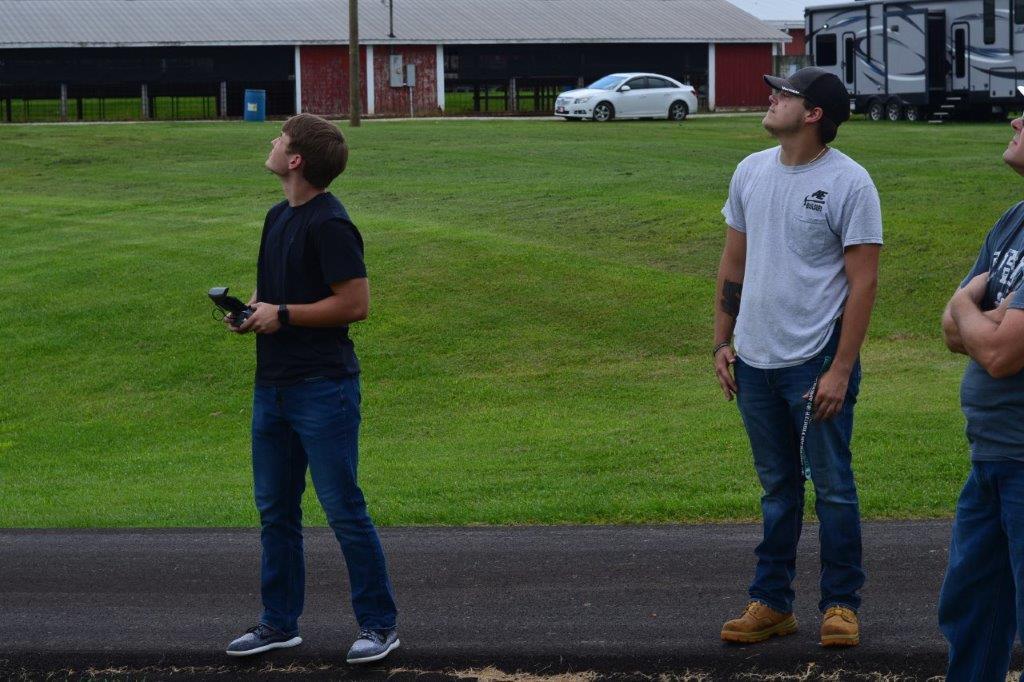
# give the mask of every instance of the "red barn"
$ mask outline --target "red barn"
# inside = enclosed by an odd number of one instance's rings
[[[772,72],[772,58],[791,40],[785,33],[722,0],[363,0],[359,9],[363,112],[374,117],[466,113],[550,113],[556,93],[617,71],[652,71],[695,85],[707,109],[765,106],[766,92],[760,75]],[[202,110],[208,117],[241,115],[243,89],[264,89],[268,116],[285,116],[302,110],[335,117],[347,115],[350,77],[347,4],[341,0],[176,0],[172,2],[141,2],[130,0],[0,0],[0,85],[0,119],[15,120],[22,104],[31,100],[60,101],[59,118],[89,118],[97,109],[87,102],[137,97],[142,118],[175,111],[174,98],[207,98]]]

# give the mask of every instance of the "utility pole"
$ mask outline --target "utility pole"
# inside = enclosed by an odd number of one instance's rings
[[[349,0],[349,43],[350,83],[349,95],[350,105],[350,126],[355,127],[360,127],[361,111],[361,96],[360,57],[358,23],[358,0]]]

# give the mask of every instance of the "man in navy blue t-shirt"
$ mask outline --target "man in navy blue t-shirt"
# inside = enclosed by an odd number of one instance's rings
[[[970,356],[961,385],[961,401],[973,465],[958,502],[949,555],[949,563],[940,598],[939,622],[950,645],[947,680],[1005,680],[1016,631],[1024,632],[1024,290],[1020,286],[1024,277],[1024,201],[1011,207],[988,233],[975,265],[948,304],[941,324],[949,350]],[[1024,145],[1021,140],[1024,118],[1012,121],[1013,136],[1002,158],[1016,172],[1024,176]]]
[[[237,329],[239,333],[255,332],[257,356],[252,429],[252,453],[255,499],[262,523],[261,591],[264,610],[257,625],[229,644],[227,654],[239,657],[301,644],[297,626],[304,602],[304,567],[301,503],[307,467],[329,523],[339,541],[348,568],[353,607],[361,631],[346,658],[351,664],[380,660],[397,647],[396,608],[383,550],[357,481],[358,435],[360,420],[359,367],[347,325],[367,318],[369,290],[361,237],[341,203],[325,189],[346,167],[348,150],[340,129],[319,117],[303,113],[286,121],[264,165],[281,180],[286,200],[273,207],[266,216],[259,250],[257,288],[249,303],[255,312]]]

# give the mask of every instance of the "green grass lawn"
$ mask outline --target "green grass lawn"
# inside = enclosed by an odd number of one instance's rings
[[[363,365],[364,423],[360,473],[374,515],[380,524],[474,524],[686,522],[757,518],[759,489],[736,407],[721,398],[709,357],[714,277],[725,228],[719,212],[733,167],[744,155],[772,144],[755,117],[605,124],[505,121],[371,122],[350,131],[351,166],[334,187],[363,233],[373,293],[371,317],[352,330]],[[0,405],[0,526],[223,526],[255,524],[248,450],[254,339],[229,334],[214,319],[205,291],[226,284],[243,299],[253,288],[259,235],[265,210],[282,196],[278,182],[261,167],[279,123],[155,123],[93,126],[0,126],[0,319],[4,397]],[[843,126],[837,146],[870,170],[881,193],[886,233],[879,300],[866,349],[854,449],[863,513],[872,518],[948,516],[969,464],[956,391],[965,360],[944,350],[937,325],[946,297],[971,265],[988,226],[1021,195],[1022,181],[999,161],[1010,131],[1006,125],[849,124]],[[309,499],[307,520],[324,523],[319,508]]]

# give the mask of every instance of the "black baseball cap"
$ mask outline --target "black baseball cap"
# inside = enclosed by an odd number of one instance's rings
[[[817,67],[804,67],[786,78],[769,75],[764,75],[765,82],[772,88],[804,97],[812,104],[822,109],[824,116],[836,126],[849,119],[850,113],[849,95],[847,89],[836,75]]]

